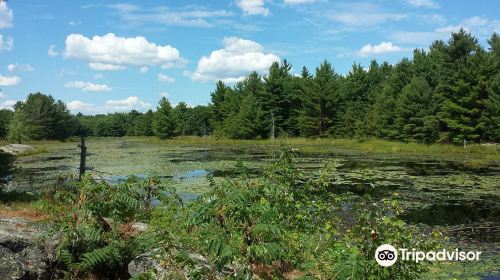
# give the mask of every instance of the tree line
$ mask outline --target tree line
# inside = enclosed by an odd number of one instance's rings
[[[29,95],[26,101],[14,105],[15,112],[0,110],[0,138],[7,137],[18,142],[29,139],[63,139],[71,135],[108,136],[141,135],[168,138],[181,135],[214,135],[237,139],[273,138],[282,136],[327,137],[375,137],[392,140],[431,143],[461,143],[465,140],[477,142],[498,142],[500,138],[500,37],[494,33],[488,41],[489,49],[484,49],[472,35],[461,29],[446,42],[438,40],[433,43],[428,50],[414,49],[412,60],[404,58],[394,65],[373,60],[367,69],[356,63],[346,75],[338,74],[326,59],[312,73],[304,66],[300,75],[293,75],[291,64],[286,60],[272,64],[267,74],[262,76],[255,72],[251,73],[231,88],[220,80],[211,94],[211,103],[206,106],[189,107],[184,101],[173,107],[165,97],[161,99],[155,111],[106,114],[87,116],[81,114],[71,115],[62,101],[56,101],[51,97],[38,93]]]

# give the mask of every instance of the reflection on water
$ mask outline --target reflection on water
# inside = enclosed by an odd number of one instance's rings
[[[205,177],[212,172],[205,169],[193,169],[195,170],[190,170],[186,172],[181,173],[173,176],[173,180],[175,181],[184,180],[194,179],[204,177]]]
[[[421,209],[417,209],[408,212],[404,217],[408,220],[417,223],[422,223],[430,225],[447,225],[451,226],[460,224],[471,223],[475,223],[481,221],[493,221],[500,222],[500,207],[493,205],[480,205],[476,203],[468,205],[460,204],[435,204]]]

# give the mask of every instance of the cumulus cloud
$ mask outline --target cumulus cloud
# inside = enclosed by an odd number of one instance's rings
[[[20,64],[16,63],[14,64],[9,64],[7,67],[7,69],[11,72],[15,71],[30,72],[35,70],[31,65],[27,64]]]
[[[12,20],[13,22],[13,13],[11,9],[9,8],[8,7],[6,1],[0,1],[0,29],[6,28],[13,27]]]
[[[417,7],[435,8],[434,9],[441,7],[437,3],[431,0],[406,0],[407,3],[412,6]]]
[[[13,110],[13,106],[18,102],[15,100],[7,100],[1,103],[0,104],[0,109],[8,109]]]
[[[122,100],[108,100],[105,105],[106,108],[112,111],[120,111],[141,110],[146,110],[152,107],[152,105],[141,100],[136,96],[132,96]]]
[[[81,112],[82,113],[88,113],[92,114],[99,113],[105,113],[101,111],[100,111],[98,107],[95,104],[87,103],[77,100],[70,102],[66,104],[68,109],[72,112],[75,113]]]
[[[249,72],[256,71],[260,73],[264,73],[269,68],[273,62],[281,60],[277,55],[270,53],[265,53],[262,46],[256,42],[235,37],[227,37],[223,39],[224,48],[214,51],[208,56],[203,56],[199,61],[196,70],[192,73],[186,73],[192,80],[204,82],[211,81],[221,80],[228,83],[233,83],[242,80]]]
[[[161,73],[160,72],[157,76],[158,81],[167,83],[171,83],[175,82],[175,79],[171,77],[170,77],[167,75]]]
[[[7,95],[3,93],[0,91],[0,98],[7,98]]]
[[[70,34],[66,39],[66,45],[63,54],[65,58],[72,58],[84,61],[88,63],[90,68],[96,70],[120,70],[124,69],[128,66],[135,66],[139,67],[150,66],[159,66],[166,68],[178,65],[182,65],[186,62],[181,57],[179,51],[175,48],[169,45],[160,46],[148,41],[147,39],[141,36],[135,37],[119,37],[112,33],[109,33],[103,36],[96,36],[88,38],[80,34]]]
[[[236,0],[236,5],[243,11],[245,15],[259,15],[268,16],[270,13],[269,9],[264,6],[265,3],[264,0]]]
[[[104,105],[99,105],[85,102],[77,100],[67,103],[68,109],[73,113],[77,113],[79,112],[87,114],[114,113],[112,112],[127,112],[131,110],[144,111],[148,110],[153,106],[149,103],[145,102],[141,100],[136,96],[131,96],[121,100],[110,100],[106,101]]]
[[[142,67],[139,69],[141,73],[146,73],[149,69],[149,68],[145,66],[143,67]]]
[[[20,83],[21,82],[21,78],[17,76],[12,76],[8,77],[6,76],[2,76],[0,73],[0,86],[14,86]]]
[[[368,44],[362,47],[358,53],[359,55],[364,57],[376,54],[388,53],[405,51],[406,49],[393,44],[392,42],[382,42],[381,44],[375,45]]]
[[[9,37],[5,37],[5,39],[1,33],[0,36],[0,52],[4,51],[9,51],[13,49],[14,43],[13,38]]]
[[[107,92],[112,91],[112,88],[105,84],[94,84],[89,82],[77,81],[71,81],[65,84],[66,89],[67,88],[76,88],[81,89],[85,92],[89,91],[96,92]]]

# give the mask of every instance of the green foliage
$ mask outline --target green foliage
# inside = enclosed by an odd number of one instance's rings
[[[395,124],[399,129],[398,139],[407,140],[412,139],[420,142],[431,143],[437,139],[437,132],[439,128],[439,122],[435,115],[436,110],[435,101],[432,97],[431,89],[425,79],[421,78],[414,78],[409,84],[404,87],[396,105],[395,113],[396,117]]]
[[[18,142],[30,139],[38,140],[41,139],[54,139],[61,140],[66,138],[72,134],[74,126],[72,122],[72,117],[67,109],[65,104],[61,101],[56,101],[49,95],[45,95],[41,93],[32,93],[23,101],[18,102],[15,106],[15,112],[9,130],[9,138]]]
[[[165,139],[173,137],[175,133],[175,121],[173,117],[172,108],[169,102],[164,96],[160,101],[156,112],[154,116],[153,123],[153,129],[156,135],[163,139]]]
[[[303,73],[306,77],[304,83],[304,93],[302,96],[302,107],[298,119],[298,126],[305,136],[323,135],[330,129],[334,121],[334,113],[336,104],[338,104],[338,95],[337,90],[339,78],[332,68],[330,62],[324,61],[316,70],[316,74],[314,78],[311,79],[307,77],[309,73]]]
[[[388,269],[380,267],[373,258],[376,247],[384,243],[392,243],[399,247],[428,249],[435,245],[433,237],[417,234],[416,230],[397,218],[402,212],[395,200],[375,200],[370,197],[370,184],[365,185],[367,196],[358,201],[349,193],[339,193],[335,191],[335,176],[336,164],[331,163],[315,175],[306,177],[302,171],[294,166],[294,150],[282,145],[277,158],[261,178],[250,178],[240,162],[236,168],[240,171],[240,177],[219,184],[210,179],[210,191],[193,202],[185,205],[173,199],[155,209],[151,225],[152,232],[160,238],[163,251],[162,260],[192,276],[204,279],[218,278],[237,279],[251,279],[255,277],[262,279],[283,279],[292,274],[299,275],[305,279],[403,279],[416,279],[427,269],[427,265],[402,262]],[[202,266],[191,258],[194,253],[207,257],[208,264]],[[345,204],[350,205],[348,213],[344,212]]]
[[[43,209],[52,216],[53,232],[62,231],[61,240],[57,249],[57,258],[61,265],[61,269],[74,277],[81,276],[89,272],[108,277],[117,277],[126,270],[128,263],[136,256],[152,246],[151,238],[135,233],[131,225],[140,221],[147,222],[150,218],[153,202],[163,199],[166,189],[160,185],[158,180],[153,178],[142,180],[135,177],[131,177],[119,184],[109,184],[104,181],[95,181],[88,176],[75,185],[69,185],[53,193],[45,195],[45,199],[40,202]]]
[[[7,137],[9,126],[9,124],[13,116],[13,112],[9,110],[5,109],[1,109],[0,112],[0,139],[4,139]]]
[[[30,123],[27,115],[22,108],[18,108],[15,112],[9,125],[8,134],[8,140],[18,142],[16,143],[21,143],[31,139],[32,137],[32,127]]]

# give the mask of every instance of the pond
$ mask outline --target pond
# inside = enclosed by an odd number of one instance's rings
[[[338,164],[333,189],[339,191],[347,190],[356,192],[356,187],[369,184],[373,186],[378,197],[384,197],[396,192],[406,212],[402,218],[408,222],[427,228],[436,227],[445,232],[460,247],[471,247],[495,254],[499,254],[500,232],[500,171],[498,167],[490,166],[475,168],[467,167],[459,161],[438,161],[427,158],[405,157],[394,155],[369,155],[357,151],[343,150],[339,151],[329,147],[318,147],[317,152],[310,148],[302,153],[299,146],[298,157],[298,166],[311,174],[330,160]],[[276,150],[277,146],[209,146],[167,145],[162,142],[131,138],[107,138],[105,139],[88,139],[87,144],[89,154],[87,165],[91,168],[90,172],[96,176],[113,181],[122,179],[129,175],[144,177],[153,175],[165,180],[169,184],[173,184],[184,199],[189,200],[206,191],[208,184],[206,176],[210,174],[217,182],[233,175],[236,162],[242,160],[252,175],[262,173]],[[76,141],[48,145],[47,153],[19,158],[16,162],[17,169],[12,177],[9,183],[6,188],[13,190],[37,191],[51,185],[62,176],[76,174],[79,161],[79,155]],[[8,161],[0,157],[0,165]]]

